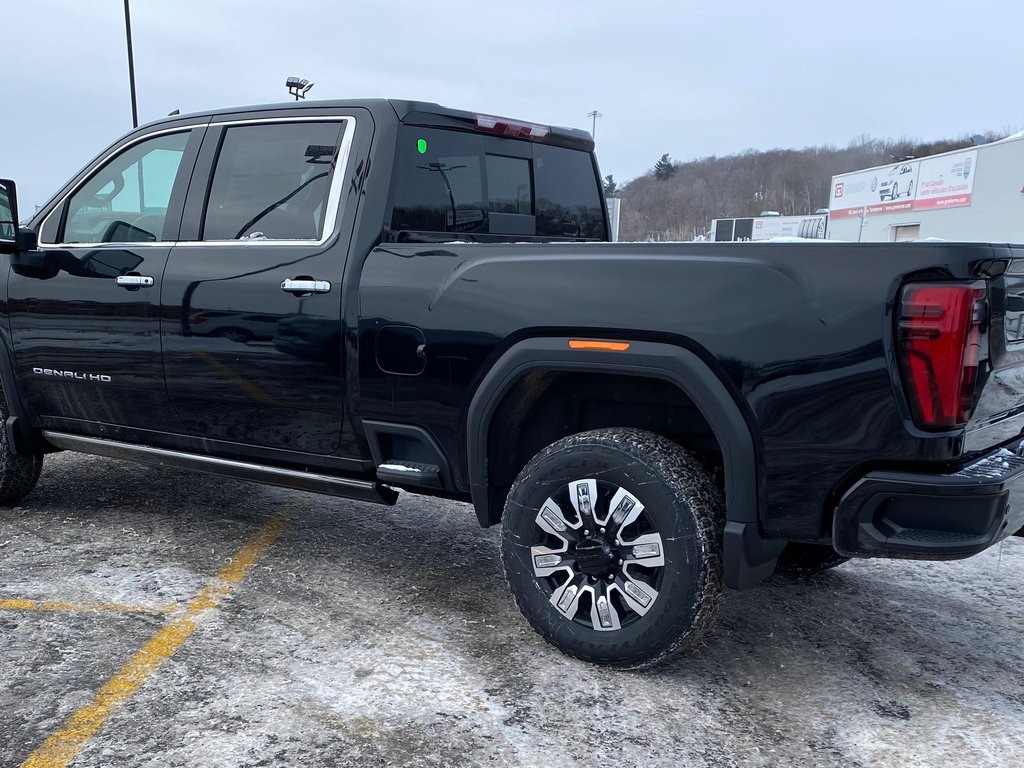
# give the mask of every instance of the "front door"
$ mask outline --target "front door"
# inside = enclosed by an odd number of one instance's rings
[[[176,239],[185,192],[204,129],[186,127],[131,141],[102,162],[49,216],[43,232],[55,232],[54,243],[40,245],[61,269],[47,280],[10,273],[8,289],[10,326],[19,381],[23,383],[34,413],[50,428],[109,432],[103,425],[176,432],[182,431],[167,398],[160,350],[160,283],[172,242]]]
[[[342,178],[352,128],[351,119],[320,118],[314,121],[289,119],[211,126],[201,155],[211,161],[208,185],[194,185],[187,206],[200,208],[193,241],[180,243],[172,251],[164,277],[163,347],[168,388],[174,408],[190,434],[211,440],[318,454],[332,454],[339,447],[343,412],[341,285],[346,239],[335,237]]]

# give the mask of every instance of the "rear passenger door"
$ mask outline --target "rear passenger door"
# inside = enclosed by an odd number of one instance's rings
[[[164,276],[162,333],[167,384],[172,405],[190,434],[210,440],[318,454],[332,454],[339,446],[343,412],[341,286],[348,236],[339,236],[344,221],[351,230],[351,217],[341,216],[345,171],[356,123],[355,116],[224,121],[210,125],[186,204],[181,241],[172,250]]]

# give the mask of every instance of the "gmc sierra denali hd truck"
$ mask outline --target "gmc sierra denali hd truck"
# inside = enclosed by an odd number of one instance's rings
[[[1024,527],[1022,431],[1024,424],[1024,247],[1001,244],[611,244],[592,139],[582,132],[404,101],[363,100],[267,106],[174,117],[138,129],[104,150],[20,228],[14,183],[0,182],[0,250],[5,254],[0,363],[5,429],[0,437],[0,496],[8,505],[31,492],[48,451],[68,450],[183,468],[387,504],[402,490],[471,502],[481,526],[502,524],[501,556],[511,590],[529,624],[559,649],[588,661],[642,667],[694,642],[711,625],[724,588],[744,588],[782,568],[825,569],[851,557],[954,559],[977,553]]]

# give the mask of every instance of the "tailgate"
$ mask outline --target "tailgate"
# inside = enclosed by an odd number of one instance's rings
[[[989,286],[990,322],[988,371],[979,382],[981,389],[968,428],[966,451],[973,452],[989,448],[1019,435],[1024,427],[1024,246],[1011,246],[1012,258],[1003,276],[990,279]]]

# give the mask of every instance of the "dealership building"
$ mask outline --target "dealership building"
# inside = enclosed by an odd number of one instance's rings
[[[1024,131],[1002,140],[965,149],[832,177],[827,238],[834,240],[872,242],[896,242],[932,238],[955,241],[1009,242],[1024,243]]]

